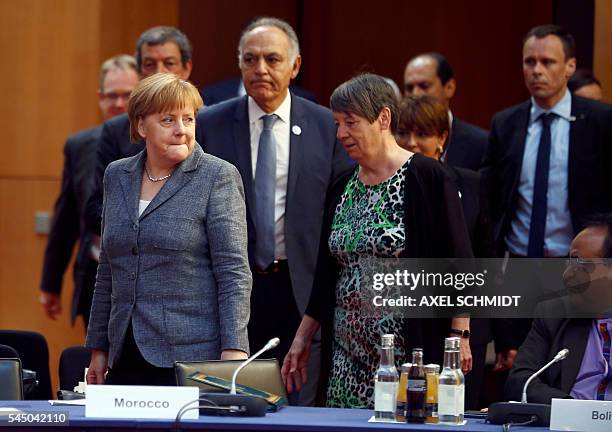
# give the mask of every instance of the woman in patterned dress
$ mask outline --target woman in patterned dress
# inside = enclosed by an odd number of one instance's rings
[[[391,333],[396,335],[396,362],[407,361],[410,347],[419,346],[431,337],[441,346],[444,335],[424,334],[422,320],[402,319],[390,315],[376,314],[364,310],[368,295],[364,276],[366,260],[373,258],[414,257],[456,257],[471,256],[470,245],[456,188],[437,162],[397,146],[394,136],[398,121],[397,100],[390,85],[381,76],[364,73],[340,85],[331,96],[331,105],[338,128],[337,136],[347,152],[358,164],[358,168],[333,184],[326,212],[319,261],[310,302],[282,368],[282,372],[288,391],[299,390],[306,379],[306,371],[312,339],[322,326],[323,365],[321,379],[327,386],[327,406],[353,408],[373,408],[374,374],[379,362],[378,345],[382,334]],[[471,359],[468,344],[462,344],[463,368],[469,370]],[[469,318],[454,318],[451,326],[455,329],[469,329]]]

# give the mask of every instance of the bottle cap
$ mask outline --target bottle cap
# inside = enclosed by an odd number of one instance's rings
[[[460,338],[458,337],[448,337],[446,338],[445,339],[445,350],[459,350],[460,348]]]
[[[393,347],[394,345],[394,335],[392,334],[386,334],[382,335],[382,346],[385,347]]]
[[[424,366],[424,370],[425,374],[431,374],[429,373],[439,374],[440,369],[440,365],[436,364],[428,364]]]
[[[410,368],[412,367],[412,363],[411,363],[408,362],[401,365],[401,372],[409,372]]]

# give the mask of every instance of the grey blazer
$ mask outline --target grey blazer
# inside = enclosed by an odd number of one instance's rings
[[[197,144],[191,155],[179,165],[142,214],[137,216],[143,166],[146,156],[146,150],[132,157],[115,161],[108,166],[104,176],[104,200],[102,222],[102,249],[86,342],[87,347],[109,352],[109,367],[113,367],[119,357],[128,326],[131,320],[136,343],[145,359],[157,367],[172,367],[174,361],[218,359],[222,350],[236,349],[248,352],[247,324],[249,319],[249,303],[252,281],[248,263],[246,213],[242,183],[239,172],[230,164],[206,153]]]

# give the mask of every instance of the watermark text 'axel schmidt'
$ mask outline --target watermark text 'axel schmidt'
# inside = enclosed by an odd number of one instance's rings
[[[373,297],[373,304],[377,307],[517,307],[521,296],[515,295],[511,296],[503,295],[485,296],[487,295],[457,296],[429,296],[415,297],[403,295],[398,297],[388,298],[379,295]]]

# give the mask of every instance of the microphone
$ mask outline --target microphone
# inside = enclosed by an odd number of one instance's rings
[[[527,380],[523,388],[522,394],[521,403],[527,403],[527,388],[534,378],[538,376],[549,367],[553,364],[565,359],[569,353],[569,350],[566,348],[558,352],[553,359],[540,369]]]
[[[280,342],[280,338],[272,338],[265,346],[239,365],[234,372],[232,378],[230,392],[225,394],[219,393],[201,392],[199,401],[205,401],[213,406],[204,406],[200,405],[200,414],[206,414],[248,416],[255,416],[260,417],[265,416],[268,403],[263,397],[236,393],[236,382],[238,374],[250,363],[265,352],[277,346]]]
[[[246,366],[265,352],[276,347],[280,343],[280,339],[276,337],[267,342],[267,344],[257,352],[241,364],[235,371],[232,377],[232,380],[230,394],[235,396],[236,392],[236,380],[238,375],[242,370]]]
[[[490,423],[497,424],[510,424],[522,422],[523,425],[544,426],[549,426],[550,422],[550,405],[546,404],[527,403],[527,389],[533,380],[548,368],[554,364],[564,360],[569,355],[569,350],[566,348],[559,351],[554,358],[532,375],[525,383],[523,388],[521,402],[499,402],[491,404],[488,411],[487,419]]]

